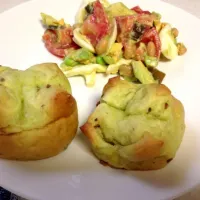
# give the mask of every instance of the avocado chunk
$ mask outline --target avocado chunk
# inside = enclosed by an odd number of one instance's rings
[[[64,26],[65,24],[64,20],[63,19],[59,20],[57,20],[51,16],[44,13],[41,13],[42,21],[42,23],[46,26],[51,27],[55,27],[55,28],[60,26]]]
[[[154,22],[153,22],[155,29],[156,27],[157,32],[161,32],[160,31],[162,27],[162,22],[161,24],[160,20],[154,20]]]
[[[116,2],[118,3],[114,3],[112,4],[106,9],[108,14],[113,17],[119,16],[134,15],[136,14],[136,12],[132,10],[127,7],[122,3],[120,2]]]
[[[106,74],[114,74],[118,73],[120,66],[124,65],[128,65],[132,63],[130,62],[133,60],[128,60],[121,58],[118,62],[114,64],[108,65],[108,67],[106,71]]]
[[[149,67],[157,67],[159,61],[158,58],[146,55],[145,54],[145,58],[144,61],[146,66]]]
[[[103,56],[104,61],[108,64],[115,64],[117,62],[114,60],[115,59],[110,56]]]
[[[114,64],[116,63],[121,59],[122,55],[122,49],[123,47],[121,43],[114,43],[111,48],[108,54],[103,56],[104,61],[108,64]]]
[[[66,57],[64,60],[64,64],[67,66],[73,67],[79,64],[79,63],[70,58]]]
[[[150,14],[152,14],[154,18],[154,20],[161,20],[161,16],[162,18],[161,14],[154,11]]]
[[[67,63],[70,63],[71,62],[72,63],[74,64],[76,62],[76,63],[85,64],[85,65],[87,64],[94,63],[96,62],[96,58],[95,57],[91,52],[84,48],[82,48],[71,52],[66,56],[65,61],[69,61],[71,61],[69,62]],[[72,60],[74,61],[73,63]],[[67,64],[66,62],[64,63]],[[68,65],[71,66],[72,66],[72,65]],[[74,66],[76,65],[73,65]]]
[[[133,69],[131,65],[127,65],[123,64],[124,65],[121,65],[119,69],[119,73],[121,76],[132,77],[133,77]]]
[[[141,61],[132,61],[132,65],[134,74],[135,76],[142,84],[146,84],[157,83],[156,79],[155,81],[153,77],[153,76],[149,70],[148,72],[148,70],[145,66]]]

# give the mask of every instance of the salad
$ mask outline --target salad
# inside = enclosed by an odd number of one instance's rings
[[[80,8],[75,18],[75,23],[73,26],[68,24],[62,19],[58,20],[47,14],[41,12],[42,22],[46,27],[43,37],[43,40],[48,51],[63,60],[60,66],[61,69],[67,77],[78,76],[84,76],[87,86],[93,86],[95,82],[96,73],[114,74],[118,74],[127,80],[140,83],[148,83],[161,82],[166,75],[156,68],[162,59],[172,60],[181,55],[185,54],[187,50],[183,43],[178,42],[177,38],[179,34],[178,30],[169,24],[161,21],[161,16],[159,13],[142,10],[139,6],[129,8],[121,2],[111,4],[106,0],[87,0]]]

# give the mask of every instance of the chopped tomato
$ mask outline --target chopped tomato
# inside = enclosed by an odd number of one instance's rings
[[[73,36],[73,29],[71,28],[66,28],[64,29],[57,29],[56,32],[58,37],[57,38],[57,42],[61,44],[61,46],[65,46],[67,47],[71,46],[71,45],[73,42],[72,38]]]
[[[136,17],[131,15],[129,16],[122,16],[116,17],[116,21],[119,29],[120,29],[121,32],[130,32],[133,28],[135,20],[136,22]]]
[[[138,6],[134,7],[130,10],[136,11],[135,12],[138,14],[137,18],[137,22],[144,25],[151,26],[152,28],[153,24],[153,17],[149,11],[144,11]]]
[[[53,30],[47,29],[44,34],[43,37],[43,38],[45,45],[49,52],[56,56],[63,58],[64,58],[66,54],[66,50],[72,48],[77,49],[78,47],[73,41],[72,39],[73,35],[72,28],[70,27],[65,27],[67,28],[62,28]]]
[[[134,24],[136,21],[136,17],[131,15],[132,16],[122,16],[116,17],[116,20],[118,28],[118,35],[117,40],[118,42],[122,42],[128,38],[130,38],[130,34],[133,29],[134,25]]]
[[[132,10],[139,14],[152,14],[148,11],[144,11],[138,6],[134,7],[130,9]]]
[[[139,14],[137,17],[137,22],[144,25],[151,27],[153,27],[153,23],[154,19],[152,15],[146,14]]]
[[[141,42],[146,43],[146,44],[151,41],[154,42],[156,49],[156,57],[160,58],[158,57],[160,57],[161,49],[161,42],[157,31],[156,28],[152,27],[154,28],[148,29],[146,30],[141,39]]]
[[[145,28],[143,29],[148,29],[153,26],[153,19],[151,15],[143,14],[142,15],[138,15],[134,16],[133,15],[129,16],[120,16],[116,17],[117,24],[118,28],[118,35],[117,40],[118,42],[122,42],[126,39],[130,39],[132,37],[131,35],[134,30],[135,25],[138,24],[139,24]],[[132,39],[134,39],[133,37]]]
[[[122,42],[123,46],[124,52],[132,52],[134,57],[134,54],[132,50],[132,49],[136,47],[131,43],[129,42],[132,40],[139,41],[138,44],[140,44],[140,42],[149,43],[147,42],[152,41],[155,43],[156,49],[156,56],[158,57],[160,56],[161,46],[159,37],[157,32],[155,28],[151,29],[153,22],[151,15],[147,14],[137,14],[139,15],[129,16],[120,16],[116,17],[117,24],[118,28],[118,33],[117,40],[118,42]],[[126,57],[131,57],[130,55]]]
[[[65,49],[61,48],[55,48],[55,46],[51,43],[46,43],[45,45],[48,51],[54,55],[58,57],[63,58],[65,57]]]
[[[82,33],[88,37],[93,45],[96,46],[97,44],[101,39],[103,37],[108,34],[109,30],[109,21],[105,11],[102,5],[99,0],[93,3],[93,13],[89,15],[82,25]]]

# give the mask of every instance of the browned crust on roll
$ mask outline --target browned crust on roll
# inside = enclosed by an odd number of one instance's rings
[[[169,88],[162,84],[158,85],[157,86],[156,94],[157,96],[161,96],[170,95],[171,94],[171,90]]]
[[[148,133],[144,133],[144,137],[134,145],[134,151],[133,158],[134,156],[134,161],[143,161],[152,159],[160,156],[160,153],[162,148],[164,144],[164,141],[160,140],[158,140],[154,138],[150,135]]]
[[[95,136],[96,132],[94,127],[93,127],[91,123],[87,122],[82,126],[80,128],[83,133],[90,141],[90,142],[94,142],[94,140],[93,136]]]
[[[8,135],[0,135],[0,158],[16,160],[37,160],[51,157],[56,155],[64,150],[70,143],[74,137],[75,137],[78,125],[78,121],[77,108],[71,115],[67,117],[61,118],[41,128]]]
[[[154,138],[147,133],[146,133],[143,138],[139,141],[133,146],[133,150],[131,155],[132,159],[131,160],[124,158],[119,155],[120,164],[121,163],[123,163],[123,167],[119,167],[119,165],[116,166],[115,163],[111,163],[104,161],[100,160],[100,163],[104,162],[104,166],[108,165],[109,166],[113,168],[123,169],[128,170],[145,171],[150,170],[155,170],[163,168],[168,164],[169,160],[170,159],[165,156],[160,156],[160,152],[164,142],[160,140],[158,140]],[[91,123],[87,122],[82,126],[80,128],[84,135],[88,138],[91,143],[93,147],[93,152],[96,156],[99,160],[100,158],[96,153],[95,146],[98,147],[98,142],[95,137],[97,133],[95,129]]]
[[[126,165],[126,169],[131,170],[139,171],[143,171],[156,170],[164,168],[168,163],[168,161],[169,159],[164,156],[160,157],[158,157],[153,159],[139,162],[135,163],[137,162],[131,162]]]
[[[104,161],[101,161],[99,162],[105,166],[107,165],[108,166],[112,168],[119,169],[127,170],[142,171],[148,171],[161,169],[165,167],[171,160],[174,160],[172,159],[168,159],[164,156],[156,158],[150,160],[137,162],[130,162],[126,163],[125,167],[123,168],[119,168],[115,167]]]
[[[72,95],[71,95],[64,91],[60,92],[59,92],[53,97],[49,106],[49,108],[47,108],[47,111],[49,115],[50,116],[55,120],[63,117],[67,117],[71,115],[77,107],[76,102]]]
[[[104,86],[103,90],[103,94],[104,94],[111,88],[117,85],[119,81],[120,82],[121,81],[120,76],[117,76],[109,79],[107,84]]]

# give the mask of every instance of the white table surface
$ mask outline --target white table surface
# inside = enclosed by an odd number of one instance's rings
[[[172,4],[183,9],[200,18],[200,0],[162,0],[164,1]],[[19,4],[31,0],[0,0],[0,13],[15,6]],[[199,186],[192,191],[174,200],[200,200],[200,186]]]

